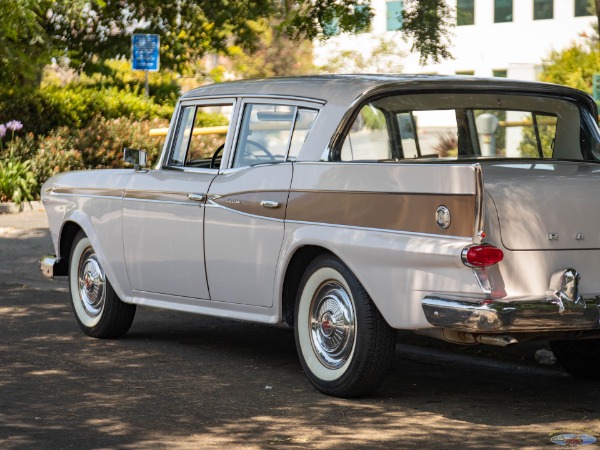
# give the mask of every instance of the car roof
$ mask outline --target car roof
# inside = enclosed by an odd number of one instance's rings
[[[591,96],[580,91],[563,86],[546,83],[497,78],[483,78],[468,76],[410,74],[337,74],[291,77],[280,77],[244,80],[211,84],[188,91],[182,96],[183,100],[205,97],[224,96],[269,96],[294,97],[323,102],[333,102],[339,105],[350,105],[359,98],[371,93],[395,91],[404,92],[437,92],[468,89],[503,92],[524,92],[567,96],[590,105]]]

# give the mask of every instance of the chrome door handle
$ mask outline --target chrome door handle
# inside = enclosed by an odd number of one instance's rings
[[[204,194],[193,193],[189,193],[187,196],[188,199],[194,201],[201,202],[205,201],[206,197]]]
[[[260,202],[260,205],[266,208],[270,208],[272,209],[277,208],[280,206],[278,202],[266,200],[264,200]]]

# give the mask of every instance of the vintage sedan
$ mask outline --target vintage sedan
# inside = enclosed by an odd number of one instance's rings
[[[68,276],[72,306],[80,328],[91,337],[112,338],[125,334],[131,325],[137,305],[141,305],[293,327],[300,361],[311,383],[324,394],[349,397],[367,394],[381,382],[394,355],[396,330],[407,330],[458,344],[510,345],[533,338],[548,339],[561,365],[574,376],[600,379],[600,201],[600,138],[595,101],[585,93],[561,86],[505,80],[433,76],[340,75],[241,81],[210,85],[188,92],[179,100],[160,158],[151,170],[144,167],[145,152],[127,149],[124,158],[136,164],[130,169],[62,173],[45,182],[42,193],[56,254],[42,258],[41,268],[46,277]]]

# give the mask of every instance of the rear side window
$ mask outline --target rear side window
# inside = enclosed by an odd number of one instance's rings
[[[332,155],[333,159],[344,161],[389,161],[423,159],[535,158],[544,159],[582,159],[590,153],[581,147],[580,133],[585,122],[577,105],[565,100],[513,95],[444,94],[437,97],[425,94],[418,96],[396,96],[380,99],[362,106],[358,111],[342,143]]]
[[[247,103],[244,107],[240,130],[232,167],[242,167],[268,163],[274,163],[295,160],[317,115],[317,111],[292,105],[254,103]]]

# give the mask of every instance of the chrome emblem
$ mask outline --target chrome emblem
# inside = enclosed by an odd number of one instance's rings
[[[442,205],[437,208],[436,213],[436,222],[439,227],[443,229],[447,229],[450,225],[451,221],[451,215],[449,209],[445,206]]]
[[[579,240],[584,240],[584,237],[582,233],[578,232],[577,234],[576,232],[576,238],[574,239]]]
[[[548,239],[552,241],[553,240],[557,240],[559,239],[558,234],[559,233],[549,233],[548,235]]]

